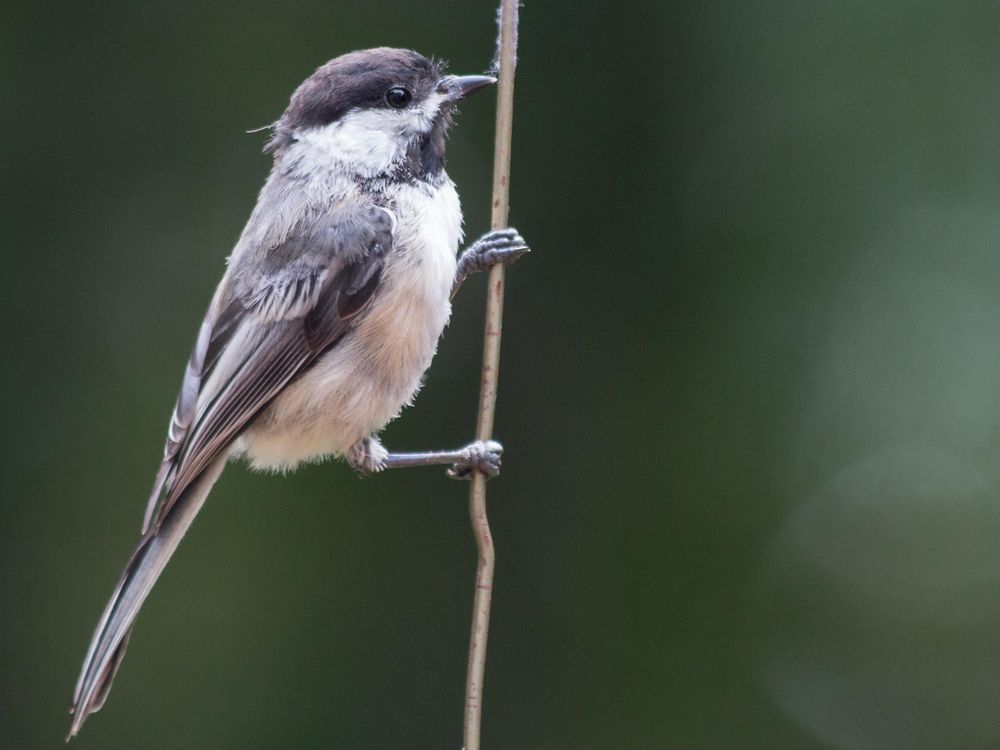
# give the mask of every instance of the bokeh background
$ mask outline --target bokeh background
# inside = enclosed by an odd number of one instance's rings
[[[505,471],[488,492],[499,559],[486,683],[484,739],[487,748],[1000,748],[1000,5],[957,1],[528,3],[523,10],[512,176],[512,220],[535,250],[510,273],[497,434],[507,445]],[[134,544],[181,372],[203,310],[270,165],[251,129],[275,120],[293,89],[314,67],[345,50],[382,44],[408,46],[449,59],[455,72],[482,71],[493,50],[491,2],[39,3],[0,2],[0,235],[3,336],[0,501],[0,748],[61,747],[71,690],[92,628]],[[74,748],[459,748],[474,559],[464,488],[430,468],[359,480],[342,464],[321,464],[284,478],[228,470],[146,606],[109,703],[74,743]],[[483,309],[482,279],[467,285],[419,400],[384,436],[398,450],[457,446],[472,437]],[[450,142],[450,172],[460,187],[472,236],[488,223],[493,104],[489,95],[469,101]]]

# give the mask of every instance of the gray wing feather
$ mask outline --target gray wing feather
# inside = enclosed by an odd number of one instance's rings
[[[158,517],[168,509],[176,489],[195,477],[222,450],[226,448],[246,425],[288,383],[309,367],[319,355],[346,333],[377,287],[384,259],[392,243],[390,216],[372,205],[363,211],[339,209],[311,223],[308,231],[298,232],[256,264],[238,265],[233,269],[233,297],[242,312],[238,320],[230,323],[224,350],[211,357],[213,336],[206,336],[205,357],[193,357],[186,383],[197,381],[200,390],[193,409],[185,410],[184,441],[171,455],[171,467],[166,470]],[[297,310],[298,316],[288,320],[287,313]],[[185,394],[183,388],[178,403],[183,405]]]
[[[285,240],[252,263],[243,258],[231,266],[213,300],[188,363],[168,433],[164,455],[146,511],[141,542],[126,567],[93,635],[74,694],[71,736],[77,733],[88,715],[101,707],[121,660],[137,613],[224,466],[232,441],[279,392],[341,338],[377,290],[384,259],[392,243],[392,218],[382,209],[370,206],[331,212],[319,221],[306,222],[308,230],[291,231]]]

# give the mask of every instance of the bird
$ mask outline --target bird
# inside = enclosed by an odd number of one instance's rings
[[[105,702],[140,609],[228,461],[242,458],[253,470],[288,471],[301,464],[337,456],[363,475],[405,466],[451,464],[449,476],[466,479],[479,470],[489,477],[499,472],[503,447],[495,441],[477,441],[457,450],[391,454],[377,435],[416,396],[450,315],[452,298],[467,276],[498,263],[511,264],[530,250],[516,228],[488,231],[459,255],[463,232],[459,195],[445,168],[446,137],[459,101],[497,81],[489,75],[449,75],[445,63],[410,50],[383,47],[346,53],[320,66],[297,87],[281,117],[273,123],[264,149],[274,162],[210,303],[185,370],[168,431],[164,452],[146,508],[138,543],[94,631],[72,696],[70,740]]]

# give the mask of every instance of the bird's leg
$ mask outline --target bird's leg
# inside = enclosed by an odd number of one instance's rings
[[[485,270],[498,263],[510,264],[530,251],[524,240],[514,227],[487,232],[465,250],[459,258],[451,294],[452,298],[466,278],[473,273]]]
[[[419,466],[453,464],[447,473],[449,477],[460,479],[471,478],[473,471],[480,470],[490,478],[499,473],[503,448],[497,441],[476,441],[458,450],[408,453],[389,453],[377,438],[371,437],[358,441],[347,453],[345,457],[348,463],[357,471],[362,474],[376,473],[386,469]]]

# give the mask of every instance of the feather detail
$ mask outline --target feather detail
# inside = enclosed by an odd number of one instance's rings
[[[299,318],[303,316],[316,305],[316,301],[327,275],[327,269],[307,272],[304,276],[279,278],[263,286],[245,302],[247,309],[256,314],[258,323],[264,323]]]

